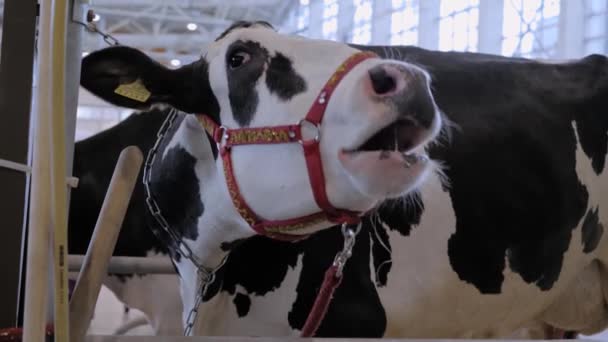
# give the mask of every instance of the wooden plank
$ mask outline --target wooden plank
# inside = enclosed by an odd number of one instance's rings
[[[121,152],[100,212],[87,252],[70,303],[69,314],[71,318],[70,327],[70,341],[82,341],[90,324],[98,297],[102,282],[106,277],[108,265],[113,253],[127,209],[143,159],[142,151],[134,145],[126,148]]]

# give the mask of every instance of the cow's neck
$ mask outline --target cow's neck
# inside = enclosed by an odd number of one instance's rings
[[[191,249],[195,256],[204,266],[212,268],[227,254],[232,241],[252,236],[253,232],[240,217],[233,207],[224,183],[219,177],[223,177],[216,168],[216,154],[206,134],[192,115],[179,114],[162,140],[152,168],[151,191],[168,225]],[[158,225],[152,227],[159,230]]]

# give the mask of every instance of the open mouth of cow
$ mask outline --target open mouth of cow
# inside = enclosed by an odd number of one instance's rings
[[[381,129],[373,135],[357,148],[343,152],[351,154],[356,154],[364,152],[379,152],[379,158],[380,160],[398,156],[403,159],[406,166],[410,166],[419,162],[426,161],[427,158],[423,151],[416,151],[423,140],[425,130],[409,118],[402,118]]]

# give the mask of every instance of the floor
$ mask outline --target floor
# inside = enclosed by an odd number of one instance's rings
[[[124,312],[123,304],[117,300],[113,293],[106,288],[102,287],[98,300],[94,316],[88,334],[91,335],[113,335],[116,329],[127,322],[131,322],[144,317],[142,313],[136,309],[130,309],[128,313]],[[150,325],[147,324],[136,327],[124,335],[153,335],[153,331]],[[608,342],[608,329],[600,334],[589,336],[582,336],[581,339]],[[92,338],[87,341],[94,342],[100,342],[102,340]],[[102,341],[122,341],[122,339],[105,339]],[[125,339],[125,341],[144,341],[139,339]],[[218,341],[222,339],[213,339],[213,341]],[[155,339],[155,341],[162,341],[162,339],[159,340]]]

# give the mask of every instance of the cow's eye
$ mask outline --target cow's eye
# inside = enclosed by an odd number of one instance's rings
[[[233,52],[229,55],[228,59],[228,63],[231,69],[235,69],[245,64],[249,61],[251,57],[250,54],[244,51],[240,50]]]

